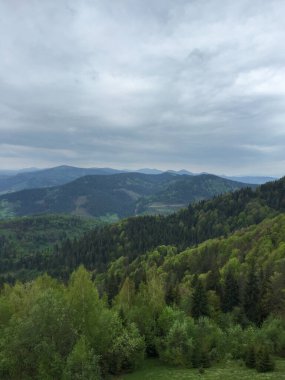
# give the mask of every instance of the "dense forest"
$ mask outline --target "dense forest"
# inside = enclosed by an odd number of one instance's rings
[[[29,217],[21,217],[10,219],[0,221],[0,284],[4,282],[10,282],[16,275],[17,279],[26,280],[39,275],[38,268],[33,268],[33,272],[26,272],[19,263],[27,257],[27,261],[32,252],[35,256],[39,251],[43,255],[47,255],[53,251],[57,245],[69,238],[81,237],[85,233],[104,223],[95,219],[85,219],[74,216],[62,215],[54,215],[41,215]],[[13,267],[13,273],[10,272]]]
[[[135,370],[146,357],[154,357],[174,366],[199,369],[200,373],[216,363],[233,360],[261,372],[274,371],[275,357],[285,357],[285,214],[285,178],[253,190],[248,188],[200,202],[170,216],[146,216],[127,219],[112,225],[99,226],[81,237],[65,239],[64,243],[47,250],[15,255],[12,248],[2,246],[1,259],[5,259],[6,271],[10,276],[2,287],[0,298],[0,377],[4,379],[98,379]],[[18,278],[19,270],[24,271],[26,280],[42,274],[33,280],[22,283],[13,281]]]
[[[145,216],[126,219],[115,224],[106,225],[88,232],[81,238],[67,239],[62,245],[55,247],[54,252],[43,252],[33,251],[28,255],[23,256],[15,255],[14,251],[9,250],[9,247],[2,251],[2,257],[14,257],[14,260],[8,260],[7,268],[12,276],[20,269],[26,273],[26,279],[34,268],[43,272],[47,271],[53,276],[67,280],[71,272],[80,264],[84,264],[87,269],[99,272],[106,270],[110,262],[122,256],[127,257],[130,262],[140,255],[160,245],[173,245],[180,252],[188,247],[194,246],[208,239],[217,237],[226,236],[239,229],[259,223],[267,217],[271,217],[285,210],[285,178],[277,181],[263,185],[255,190],[248,188],[216,197],[212,200],[200,202],[169,216]]]
[[[159,214],[168,214],[199,200],[208,199],[216,195],[243,188],[250,185],[207,174],[194,176],[165,173],[154,175],[139,173],[121,173],[109,175],[90,175],[81,177],[64,185],[44,188],[34,188],[0,195],[0,220],[1,213],[20,216],[49,213],[61,213],[100,218],[104,217],[115,216],[117,219],[146,213]]]

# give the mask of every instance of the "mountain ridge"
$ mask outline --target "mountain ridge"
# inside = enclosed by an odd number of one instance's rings
[[[0,196],[0,204],[11,210],[12,214],[19,216],[46,213],[64,213],[84,216],[103,217],[115,215],[119,218],[145,213],[166,214],[186,206],[190,203],[211,197],[229,191],[233,191],[247,186],[247,185],[225,179],[212,175],[191,176],[168,173],[153,175],[138,173],[120,173],[109,175],[90,175],[79,178],[64,185],[46,188],[28,189],[5,194]]]
[[[178,170],[164,170],[146,168],[135,170],[130,170],[126,169],[122,170],[105,167],[101,168],[97,167],[91,168],[83,168],[66,165],[62,165],[53,168],[41,169],[32,168],[15,171],[8,171],[0,170],[0,194],[34,188],[49,187],[62,185],[69,182],[86,175],[107,175],[125,173],[137,173],[157,175],[165,173],[165,172],[180,175],[184,175],[195,176],[203,174],[212,174],[210,173],[194,173],[184,169]],[[274,180],[277,178],[262,176],[233,176],[217,175],[220,177],[243,183],[254,184],[260,184]]]

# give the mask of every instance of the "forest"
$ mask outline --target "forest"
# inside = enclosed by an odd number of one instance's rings
[[[248,188],[198,203],[170,216],[147,216],[127,219],[111,225],[100,225],[88,232],[89,226],[82,227],[76,219],[63,221],[55,218],[54,225],[70,225],[70,231],[77,231],[77,237],[65,238],[65,242],[39,251],[33,250],[33,244],[29,255],[26,251],[20,256],[17,246],[2,245],[1,258],[6,267],[0,297],[0,379],[100,379],[118,376],[138,369],[146,358],[157,358],[168,365],[181,368],[196,368],[201,375],[209,368],[223,362],[234,361],[259,373],[274,371],[278,357],[285,358],[285,250],[284,179],[253,189]],[[20,267],[26,271],[25,281],[17,281]],[[51,220],[39,219],[43,226],[52,226]],[[10,224],[6,225],[15,235],[17,228]],[[24,223],[33,223],[32,218]]]

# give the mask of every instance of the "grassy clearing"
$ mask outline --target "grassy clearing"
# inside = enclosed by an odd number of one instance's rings
[[[206,369],[204,374],[199,374],[198,369],[183,369],[170,367],[156,360],[146,360],[144,364],[140,369],[133,373],[121,376],[118,380],[196,380],[200,379],[211,380],[252,380],[256,379],[273,380],[285,380],[285,360],[276,360],[276,369],[274,372],[261,374],[256,372],[256,370],[251,370],[236,362],[228,362],[221,365]]]

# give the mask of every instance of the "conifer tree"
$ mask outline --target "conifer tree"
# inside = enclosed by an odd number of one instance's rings
[[[234,307],[239,305],[239,286],[237,281],[232,271],[230,269],[226,274],[225,278],[225,282],[223,291],[222,302],[222,308],[224,312],[228,312],[232,311]]]
[[[208,316],[209,314],[209,307],[207,295],[206,291],[201,281],[198,277],[195,276],[194,281],[194,287],[192,297],[192,306],[191,311],[193,318],[197,319],[198,318],[204,316]]]
[[[260,292],[257,275],[256,274],[255,267],[252,265],[250,269],[248,274],[245,288],[244,299],[244,311],[247,318],[251,321],[255,323],[258,323],[260,319],[259,310]]]

